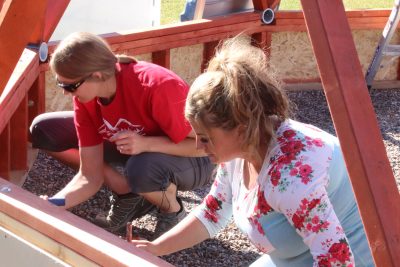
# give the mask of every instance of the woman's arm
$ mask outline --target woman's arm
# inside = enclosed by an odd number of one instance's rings
[[[133,240],[132,242],[136,247],[141,248],[157,256],[165,255],[179,251],[193,246],[209,238],[209,234],[207,230],[203,224],[194,216],[194,215],[190,214],[188,216],[173,228],[155,240],[151,242],[143,240]]]
[[[65,208],[69,208],[79,204],[88,199],[96,193],[97,193],[102,185],[104,180],[103,169],[103,143],[98,145],[89,147],[84,147],[80,148],[80,169],[70,182],[61,190],[52,197],[57,198],[65,198]]]
[[[139,154],[145,152],[156,152],[163,153],[176,156],[197,157],[206,156],[205,151],[196,149],[196,144],[195,135],[193,129],[185,139],[178,143],[177,144],[171,141],[171,139],[166,136],[143,136],[138,134],[131,131],[126,131],[120,132],[114,135],[110,140],[111,142],[115,142],[117,148],[122,154],[133,155]]]

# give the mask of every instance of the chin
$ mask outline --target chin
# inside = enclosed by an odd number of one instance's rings
[[[78,101],[85,104],[86,103],[87,103],[91,100],[89,99],[85,99],[77,97]]]

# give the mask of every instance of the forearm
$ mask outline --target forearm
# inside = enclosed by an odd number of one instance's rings
[[[85,201],[95,194],[99,190],[102,185],[102,180],[90,180],[79,171],[69,183],[61,190],[52,197],[59,198],[65,198],[65,208],[70,208],[79,204]]]
[[[209,234],[207,230],[203,224],[194,215],[190,214],[176,226],[166,233],[161,236],[157,239],[152,242],[154,245],[155,251],[150,251],[158,256],[165,255],[191,247],[209,238]]]
[[[163,153],[171,155],[179,156],[194,157],[199,157],[206,156],[205,151],[196,149],[195,139],[189,137],[176,144],[167,137],[161,136],[152,136],[150,137],[146,137],[148,142],[148,152],[156,152]]]

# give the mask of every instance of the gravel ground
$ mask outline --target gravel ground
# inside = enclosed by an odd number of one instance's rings
[[[255,247],[251,245],[232,223],[214,238],[206,241],[192,248],[163,257],[167,261],[177,266],[247,266],[260,256]],[[371,93],[373,103],[376,110],[388,156],[396,178],[398,188],[400,189],[400,116],[399,112],[400,100],[400,90],[376,90]],[[43,194],[52,195],[64,186],[74,174],[73,170],[60,163],[40,151],[38,156],[24,184],[23,188],[38,195]],[[324,95],[321,91],[302,91],[289,93],[289,97],[297,107],[294,117],[300,121],[313,124],[333,134],[334,130]],[[106,188],[102,188],[94,197],[71,210],[74,214],[90,221],[98,213],[108,209],[111,192]],[[209,185],[204,188],[188,192],[178,192],[189,212],[197,205],[209,190]],[[148,238],[154,229],[155,219],[153,212],[136,221],[137,233],[144,238]]]

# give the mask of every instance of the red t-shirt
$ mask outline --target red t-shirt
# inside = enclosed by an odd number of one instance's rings
[[[169,70],[154,64],[141,61],[140,62],[127,64],[117,64],[117,68],[120,70],[116,75],[117,84],[115,98],[107,105],[101,104],[98,97],[87,103],[82,103],[74,96],[75,123],[80,147],[91,146],[99,144],[105,139],[108,139],[116,133],[125,130],[130,130],[142,135],[151,136],[168,136],[175,144],[186,138],[191,129],[190,125],[184,117],[184,106],[188,91],[188,85],[179,77]]]

